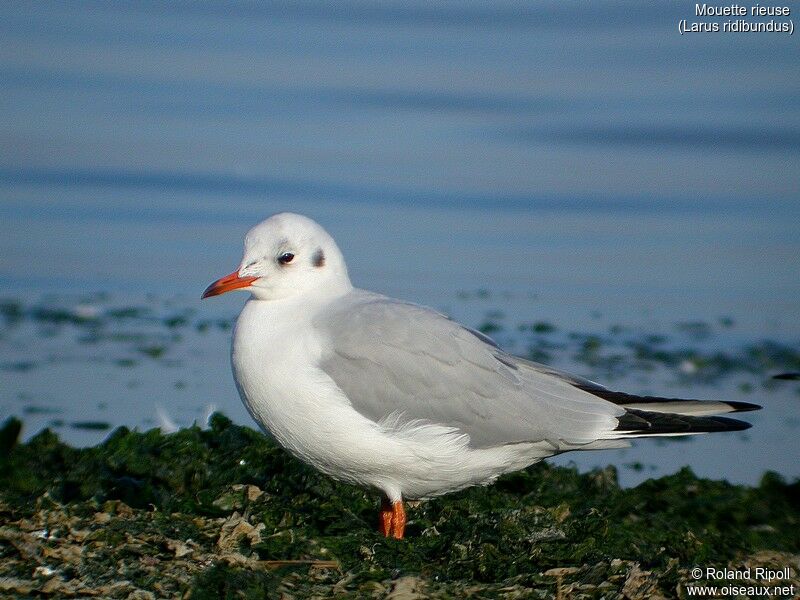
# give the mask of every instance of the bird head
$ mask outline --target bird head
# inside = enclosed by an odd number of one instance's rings
[[[343,256],[332,237],[319,224],[304,216],[291,213],[281,213],[272,216],[251,229],[246,235],[242,260],[238,269],[208,286],[201,297],[206,298],[239,289],[251,292],[259,300],[276,300],[294,296],[327,295],[347,292],[351,286]]]

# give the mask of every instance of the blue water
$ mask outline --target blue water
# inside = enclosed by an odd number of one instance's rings
[[[474,327],[491,311],[501,311],[509,324],[546,319],[563,330],[604,331],[614,323],[658,333],[685,321],[735,319],[736,327],[714,341],[721,349],[766,338],[800,346],[800,56],[797,36],[764,33],[679,36],[676,22],[692,16],[694,3],[594,2],[590,3],[436,2],[369,5],[358,2],[200,5],[192,3],[2,3],[0,19],[0,293],[34,303],[45,296],[107,292],[119,304],[142,302],[150,294],[207,315],[234,315],[244,298],[233,296],[201,304],[198,298],[207,283],[238,265],[242,237],[249,227],[275,211],[290,210],[307,214],[325,225],[342,245],[355,284],[438,308]],[[135,378],[92,360],[57,362],[23,373],[0,372],[0,416],[19,414],[24,401],[53,406],[63,420],[94,417],[129,426],[152,426],[156,403],[186,424],[210,402],[246,423],[228,372],[226,332],[194,339],[194,351],[181,356],[180,374],[158,365],[139,365]],[[796,439],[797,389],[789,385],[742,396],[766,405],[746,439],[720,436],[667,447],[642,444],[626,454],[567,455],[585,466],[642,459],[662,474],[688,463],[704,474],[751,482],[768,466],[797,477],[800,452]],[[69,338],[47,341],[0,336],[0,359],[83,355]],[[669,376],[613,382],[635,392],[740,397],[735,380],[700,389],[672,389]],[[65,428],[59,433],[74,443],[93,443],[105,434]],[[51,417],[26,416],[28,436]],[[474,301],[475,290],[489,290],[489,300]]]

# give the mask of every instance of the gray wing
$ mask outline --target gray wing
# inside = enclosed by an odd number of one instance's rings
[[[625,410],[576,387],[576,382],[588,383],[505,353],[483,335],[468,329],[427,308],[356,290],[316,316],[313,325],[325,338],[321,367],[343,391],[358,412],[377,422],[393,419],[417,420],[454,427],[469,435],[471,447],[488,447],[511,443],[549,441],[557,448],[570,444],[586,444],[608,436]]]

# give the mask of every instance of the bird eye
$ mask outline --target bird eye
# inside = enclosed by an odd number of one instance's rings
[[[289,263],[293,260],[295,255],[292,253],[287,252],[280,255],[278,259],[279,263],[284,264],[284,265]]]

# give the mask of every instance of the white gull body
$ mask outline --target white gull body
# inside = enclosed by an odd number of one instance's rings
[[[234,332],[232,351],[233,372],[241,397],[254,420],[292,454],[333,478],[381,490],[392,503],[405,498],[421,498],[447,493],[472,485],[490,483],[501,474],[523,468],[556,452],[559,447],[541,440],[471,448],[471,438],[450,419],[443,423],[414,416],[401,407],[387,406],[382,417],[371,417],[355,408],[353,401],[323,368],[326,359],[337,355],[333,342],[313,324],[316,319],[330,311],[331,307],[322,302],[312,306],[285,300],[270,303],[251,299],[241,313]],[[339,310],[345,302],[356,310],[371,302],[392,304],[391,300],[354,289],[333,303]],[[369,386],[393,385],[389,381],[375,380],[364,384]],[[608,429],[612,430],[617,421],[609,421]]]
[[[459,325],[433,310],[352,287],[342,254],[333,240],[314,220],[283,212],[254,227],[246,236],[244,256],[238,270],[208,287],[204,297],[240,288],[252,292],[233,330],[232,367],[239,393],[253,419],[291,454],[334,478],[378,490],[394,505],[405,499],[431,497],[475,485],[489,484],[504,473],[518,470],[559,452],[627,446],[626,438],[648,435],[670,435],[745,428],[748,424],[724,418],[697,418],[702,415],[755,408],[739,403],[684,401],[638,397],[612,392],[596,384],[505,353],[484,335]]]

